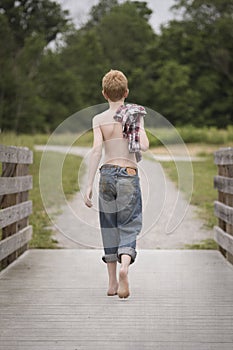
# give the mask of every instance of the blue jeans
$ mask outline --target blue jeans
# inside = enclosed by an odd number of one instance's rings
[[[104,164],[100,169],[99,196],[99,216],[103,243],[105,255],[102,258],[104,262],[108,262],[121,261],[121,255],[124,254],[131,256],[131,263],[135,262],[136,254],[136,236],[140,233],[142,225],[142,205],[140,184],[137,169],[127,168],[109,164]]]

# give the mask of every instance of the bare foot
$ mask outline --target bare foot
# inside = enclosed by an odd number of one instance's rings
[[[108,296],[113,296],[117,295],[118,285],[117,283],[116,285],[112,287],[113,286],[109,286],[107,293]]]
[[[121,269],[119,273],[119,285],[117,293],[120,299],[121,298],[125,298],[129,297],[130,293],[129,291],[128,274],[128,270],[126,269]]]

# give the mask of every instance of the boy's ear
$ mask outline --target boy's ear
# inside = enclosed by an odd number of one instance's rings
[[[108,97],[104,91],[105,90],[102,90],[102,94],[104,98],[108,101]]]
[[[124,98],[127,98],[129,94],[129,89],[127,89],[124,95]]]

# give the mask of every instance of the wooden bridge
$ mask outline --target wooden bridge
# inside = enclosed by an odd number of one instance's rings
[[[149,349],[164,350],[233,350],[233,267],[232,263],[233,249],[232,227],[233,221],[233,162],[232,149],[216,152],[215,160],[219,167],[219,174],[215,179],[215,187],[219,189],[219,197],[215,204],[215,212],[219,219],[219,226],[215,228],[217,241],[221,246],[220,251],[194,250],[140,250],[137,261],[130,270],[131,298],[124,300],[114,297],[106,297],[106,272],[101,261],[102,250],[28,250],[21,255],[26,248],[31,235],[31,227],[27,224],[32,207],[27,194],[32,186],[31,178],[28,174],[28,166],[32,161],[32,154],[28,150],[0,146],[0,161],[3,162],[0,189],[1,200],[0,223],[3,230],[0,245],[0,259],[4,268],[0,274],[0,350],[53,350],[98,349],[145,350]],[[18,259],[11,262],[20,255]]]

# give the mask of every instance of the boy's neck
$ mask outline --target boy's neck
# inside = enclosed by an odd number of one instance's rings
[[[126,99],[122,99],[114,102],[110,100],[108,100],[109,105],[109,109],[112,110],[117,110],[120,106],[124,105],[124,100]]]

